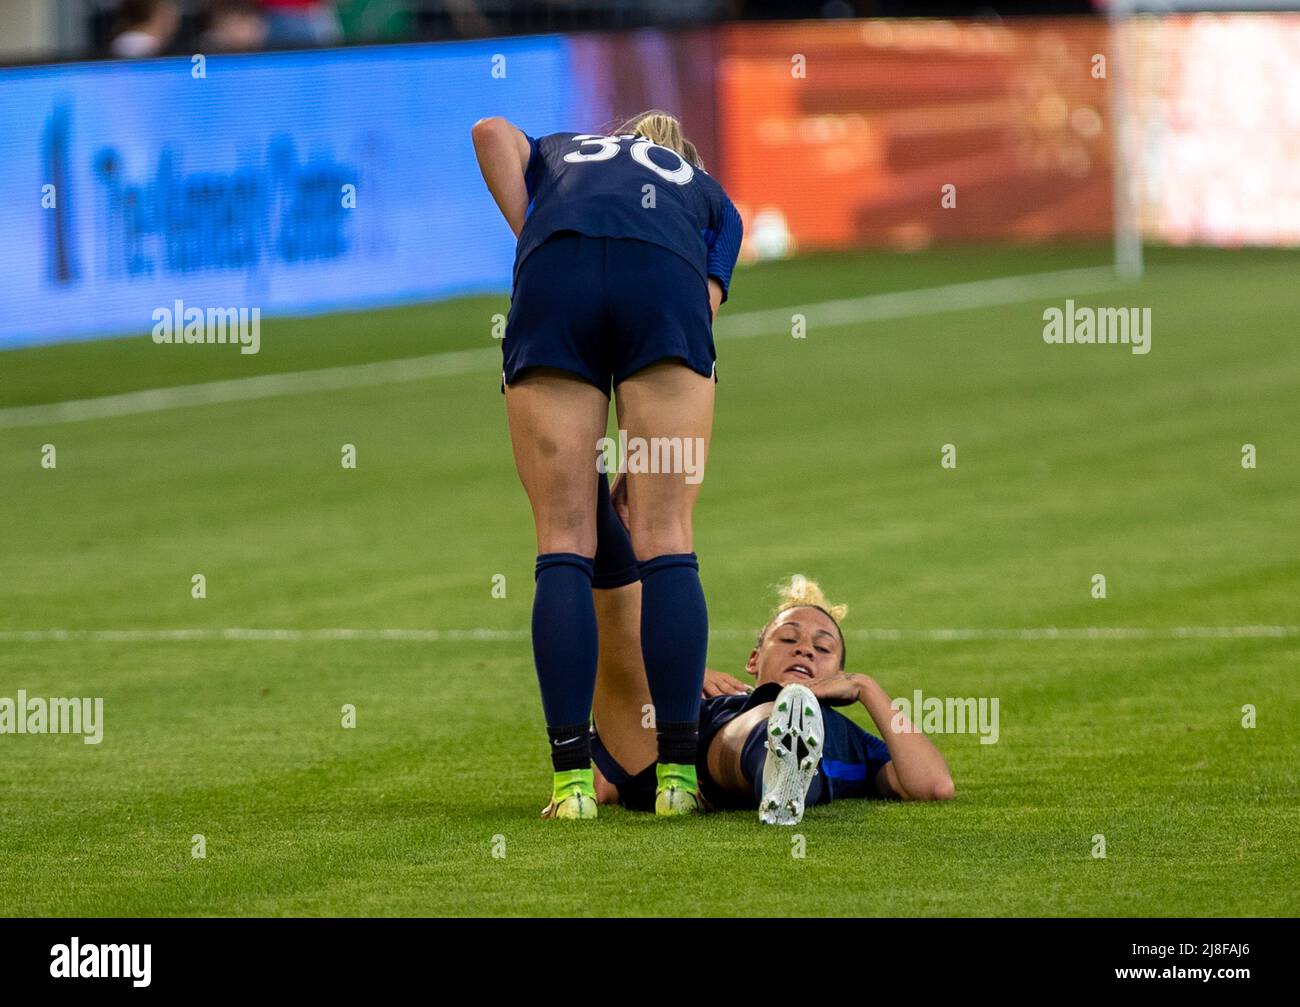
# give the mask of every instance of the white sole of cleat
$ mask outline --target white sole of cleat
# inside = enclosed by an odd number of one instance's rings
[[[824,741],[824,725],[819,703],[811,691],[798,683],[785,686],[778,695],[767,724],[766,755],[763,773],[763,788],[758,817],[763,824],[794,825],[801,821],[805,808],[805,799],[821,758]]]

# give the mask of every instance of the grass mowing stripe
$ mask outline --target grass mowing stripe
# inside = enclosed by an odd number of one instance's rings
[[[1040,310],[1079,291],[1004,307],[833,329],[813,318],[808,340],[783,335],[729,342],[709,480],[697,528],[712,625],[711,666],[739,674],[770,608],[768,585],[805,572],[848,606],[849,671],[869,674],[892,696],[997,697],[1000,740],[935,732],[958,789],[946,806],[844,801],[811,809],[800,826],[807,856],[793,858],[790,832],[761,828],[750,811],[670,823],[607,806],[589,830],[537,819],[551,788],[545,725],[527,640],[535,546],[526,498],[516,481],[493,369],[456,377],[75,424],[49,431],[0,431],[0,627],[7,631],[288,629],[284,641],[67,638],[45,644],[0,641],[0,697],[103,697],[103,744],[63,734],[0,735],[0,915],[752,915],[772,912],[772,890],[795,891],[807,915],[1295,915],[1300,799],[1298,620],[1300,451],[1287,377],[1300,371],[1289,322],[1300,310],[1299,255],[1154,251],[1147,282],[1077,302],[1151,305],[1157,331],[1153,353],[1044,346]],[[480,349],[502,298],[277,323],[258,357],[162,352],[145,338],[0,354],[6,407]],[[828,257],[754,266],[727,309],[821,303],[1095,263],[1047,245],[1011,264],[996,249],[906,257]],[[446,642],[371,640],[366,635],[400,627],[503,633]],[[960,445],[960,469],[940,469],[942,443]],[[38,464],[44,440],[58,443],[58,468]],[[357,628],[347,640],[310,638],[328,627]],[[358,468],[340,467],[341,444],[359,447]],[[1240,446],[1258,445],[1258,469],[1241,467]],[[1109,598],[1092,598],[1088,578],[1105,573]],[[207,598],[190,596],[194,572],[207,576]],[[192,857],[194,835],[206,836],[206,858]],[[845,715],[871,730],[861,706]]]
[[[385,361],[174,386],[93,398],[0,409],[0,428],[17,428],[128,416],[180,408],[381,385],[490,371],[499,367],[499,350],[493,346]],[[1113,288],[1122,284],[1107,266],[1001,278],[740,313],[719,320],[717,339],[749,338],[788,330],[792,314],[803,314],[816,325],[839,326],[1016,303],[1062,290],[1075,294]]]
[[[0,630],[0,642],[53,642],[76,641],[119,642],[195,642],[228,641],[278,642],[325,641],[473,642],[526,641],[531,638],[530,631],[486,628],[450,629],[422,628],[329,628],[313,629],[233,628]],[[1237,626],[961,628],[899,629],[875,628],[843,631],[849,639],[874,642],[903,641],[929,642],[1027,640],[1032,641],[1224,639],[1288,638],[1300,636],[1300,626],[1270,625]],[[733,629],[710,629],[711,639],[735,640],[753,637],[752,631]]]

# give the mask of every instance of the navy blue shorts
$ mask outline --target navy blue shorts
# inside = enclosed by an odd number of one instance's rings
[[[564,230],[553,235],[526,257],[517,274],[503,345],[503,385],[510,385],[524,370],[534,367],[555,368],[574,373],[610,395],[611,387],[657,361],[676,358],[703,376],[715,376],[715,357],[708,284],[686,259],[659,245],[634,239],[595,237]]]

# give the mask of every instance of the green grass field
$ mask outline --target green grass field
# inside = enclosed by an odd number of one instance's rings
[[[1296,915],[1300,842],[1300,636],[1173,636],[1171,628],[1300,625],[1300,254],[1153,250],[1142,284],[1075,296],[1079,304],[1152,307],[1153,350],[1043,344],[1041,314],[1072,291],[1010,305],[832,327],[811,323],[807,337],[719,338],[719,410],[696,536],[714,630],[710,665],[738,673],[780,578],[803,571],[848,605],[849,669],[874,675],[892,695],[998,696],[1002,737],[937,736],[959,794],[943,806],[845,802],[811,810],[800,827],[807,856],[792,857],[792,835],[739,813],[671,823],[611,808],[594,824],[540,822],[550,771],[528,641],[534,551],[528,506],[513,471],[494,364],[426,380],[57,424],[0,429],[0,696],[103,696],[105,740],[0,734],[0,913],[9,915],[768,914],[793,915]],[[0,408],[494,345],[489,330],[503,297],[264,324],[257,357],[222,346],[156,347],[147,336],[0,353]],[[743,269],[724,314],[1101,263],[1102,249],[979,250],[812,258]],[[368,640],[113,639],[94,632],[23,640],[19,632],[232,628],[502,630],[492,639]],[[1136,639],[928,639],[927,629],[1146,628]],[[339,466],[344,442],[357,445],[356,471]],[[957,469],[940,468],[942,444],[957,445]],[[207,599],[191,599],[192,574],[207,576]],[[1257,445],[1258,468],[1242,469],[1242,444]],[[1106,574],[1108,598],[1091,598],[1092,574]],[[344,703],[357,706],[356,729],[339,726]],[[57,447],[57,468],[40,467],[45,443]],[[1254,704],[1259,726],[1242,728],[1242,705]],[[206,859],[191,858],[192,835],[206,837]],[[507,598],[491,597],[493,575],[506,576]],[[1105,835],[1107,858],[1092,858],[1093,835]]]

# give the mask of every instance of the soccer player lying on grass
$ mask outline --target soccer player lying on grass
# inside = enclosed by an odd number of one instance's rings
[[[783,590],[775,614],[761,630],[745,669],[757,681],[752,691],[736,677],[712,670],[706,674],[696,762],[699,802],[715,809],[759,809],[760,820],[769,824],[796,824],[807,805],[847,798],[948,800],[955,791],[945,760],[931,742],[894,709],[887,694],[870,676],[845,673],[845,644],[838,622],[846,609],[828,604],[816,583],[797,576]],[[613,499],[600,478],[595,604],[599,629],[599,657],[592,738],[597,803],[618,803],[633,810],[653,810],[656,791],[656,738],[646,719],[652,703],[641,664],[639,640],[640,602],[635,563],[616,509],[623,486],[616,482]],[[862,703],[885,741],[833,710],[822,710],[820,705],[848,705]],[[554,802],[543,813],[555,814]]]

